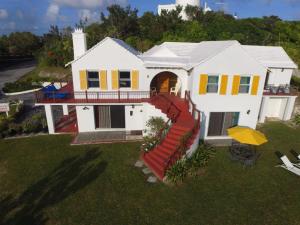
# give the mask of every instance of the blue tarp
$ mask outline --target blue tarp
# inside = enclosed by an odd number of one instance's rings
[[[58,90],[54,85],[50,85],[45,87],[42,89],[42,91],[44,94],[46,98],[51,99],[63,99],[67,98],[68,93],[66,93],[58,92]]]

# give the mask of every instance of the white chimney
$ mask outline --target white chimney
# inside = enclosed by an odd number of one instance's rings
[[[86,38],[86,34],[83,32],[82,28],[75,28],[74,32],[72,34],[73,43],[74,59],[76,59],[83,55],[87,50]]]

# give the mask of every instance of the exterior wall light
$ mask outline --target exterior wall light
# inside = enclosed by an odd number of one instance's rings
[[[248,116],[251,112],[251,110],[248,110],[247,112]]]
[[[89,110],[89,107],[84,107],[83,110]]]

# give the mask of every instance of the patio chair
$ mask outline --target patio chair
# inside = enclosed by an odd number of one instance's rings
[[[157,95],[157,91],[156,87],[151,87],[151,94],[153,95]]]
[[[176,87],[171,87],[170,92],[170,94],[175,94],[173,95],[177,96],[180,89],[180,85],[181,86],[179,82],[177,81],[176,85],[174,86]]]
[[[275,153],[283,163],[282,165],[278,165],[277,167],[281,167],[295,174],[296,175],[300,176],[300,168],[298,168],[288,159],[286,155],[281,154],[280,152],[277,152]]]

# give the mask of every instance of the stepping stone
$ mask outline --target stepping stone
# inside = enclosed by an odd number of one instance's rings
[[[152,171],[148,168],[145,168],[142,170],[145,175],[152,173],[150,172]]]
[[[157,181],[157,177],[153,176],[150,176],[147,180],[147,182],[152,183],[156,183]]]
[[[135,164],[134,166],[140,168],[142,168],[144,164],[141,160],[138,160]]]

